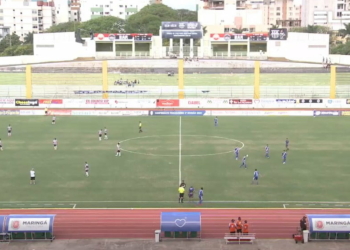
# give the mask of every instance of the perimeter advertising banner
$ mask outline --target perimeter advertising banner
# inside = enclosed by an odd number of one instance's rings
[[[336,215],[328,214],[307,214],[310,229],[310,233],[317,232],[337,232],[350,233],[350,214],[334,214]]]
[[[26,214],[28,215],[9,215],[7,218],[7,230],[9,233],[14,232],[53,232],[53,226],[55,215],[49,215],[51,214],[43,215],[30,215]]]
[[[162,212],[161,215],[161,231],[164,232],[168,231],[171,232],[200,232],[201,230],[201,213],[199,212]]]
[[[186,110],[184,111],[178,110],[176,111],[149,111],[149,116],[201,116],[210,115],[210,111],[200,110]]]
[[[15,106],[39,106],[39,100],[37,99],[15,99]]]
[[[203,37],[203,33],[201,24],[198,22],[162,22],[162,28],[161,26],[162,32],[162,38],[165,39],[177,38],[180,39],[200,39]]]

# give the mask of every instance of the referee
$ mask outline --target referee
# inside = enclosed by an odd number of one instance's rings
[[[182,186],[181,185],[178,189],[179,195],[179,203],[183,203],[184,196],[185,190],[186,189]]]

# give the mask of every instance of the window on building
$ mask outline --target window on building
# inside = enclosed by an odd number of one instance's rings
[[[19,13],[22,14],[22,12]]]
[[[291,12],[288,14],[291,16],[293,16],[293,13]]]
[[[77,15],[77,13],[74,13],[74,15]]]
[[[277,7],[276,10],[280,10],[280,7]]]
[[[317,6],[314,6],[314,8],[317,8]]]
[[[77,21],[76,17],[74,20],[75,21]]]
[[[224,32],[226,33],[231,31],[230,30],[229,28],[224,28]]]
[[[325,6],[325,8],[328,8],[328,6]]]
[[[0,13],[3,13],[3,9],[0,9]]]
[[[255,28],[250,28],[249,31],[251,32],[255,32]]]
[[[344,7],[344,5],[342,4],[337,4],[337,9],[341,9],[341,11]]]
[[[123,12],[119,12],[120,15],[123,15]]]
[[[337,12],[337,17],[342,17],[342,12]]]
[[[59,11],[57,11],[57,14],[59,14]]]
[[[278,12],[277,11],[276,16],[280,16],[280,12]]]
[[[0,17],[0,20],[3,20],[3,17]]]
[[[37,25],[33,25],[33,29],[35,29],[39,27]]]
[[[292,7],[289,7],[289,10],[292,10]]]
[[[105,7],[109,7],[109,5],[105,5]]]
[[[23,27],[20,28],[23,29]]]
[[[23,22],[22,18],[21,21],[22,22]]]
[[[105,12],[105,15],[109,15],[110,13],[109,12]]]
[[[113,9],[110,9],[110,11],[113,11]]]
[[[119,5],[120,8],[123,8],[123,5]]]
[[[16,26],[16,24],[12,25],[15,26]]]
[[[37,10],[32,10],[32,14],[37,14]]]

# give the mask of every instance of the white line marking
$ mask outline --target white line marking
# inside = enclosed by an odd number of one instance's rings
[[[290,204],[283,204],[284,209],[286,209],[286,206]]]
[[[217,136],[199,135],[181,135],[181,137],[207,137],[212,138],[223,139],[237,142],[241,144],[240,150],[244,149],[245,144],[242,142],[238,140],[224,137]],[[137,152],[129,150],[123,148],[121,149],[125,152],[132,153],[141,155],[152,156],[172,157],[176,156],[177,157],[179,155],[167,155],[157,154],[147,153]],[[148,138],[161,137],[174,137],[174,136],[178,137],[180,135],[152,135],[154,136],[149,136],[137,137],[128,139],[121,141],[120,142],[120,143],[133,140]],[[208,154],[190,155],[186,155],[182,154],[182,157],[195,157],[212,156],[226,154],[231,153],[234,151],[232,150],[228,151],[218,153]]]
[[[182,119],[180,115],[179,124],[179,184],[181,184],[182,176],[181,164],[182,158],[181,160],[182,154],[182,131],[181,133],[182,129]]]
[[[57,204],[60,205],[65,205],[63,204]]]
[[[73,209],[75,209],[77,204],[70,204],[73,205]]]

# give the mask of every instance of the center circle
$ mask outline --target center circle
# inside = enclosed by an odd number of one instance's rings
[[[175,157],[191,157],[212,156],[232,153],[236,147],[241,149],[245,146],[244,143],[238,140],[219,136],[197,135],[181,135],[181,139],[179,135],[153,135],[149,136],[137,137],[120,141],[121,145],[121,149],[125,152],[136,154],[150,156]],[[203,150],[204,152],[209,150],[210,152],[199,154],[188,152],[194,150]],[[168,150],[177,152],[172,154],[161,153]],[[131,142],[138,140],[137,144]],[[171,138],[166,141],[165,138]],[[211,152],[218,152],[216,153],[209,153]]]

